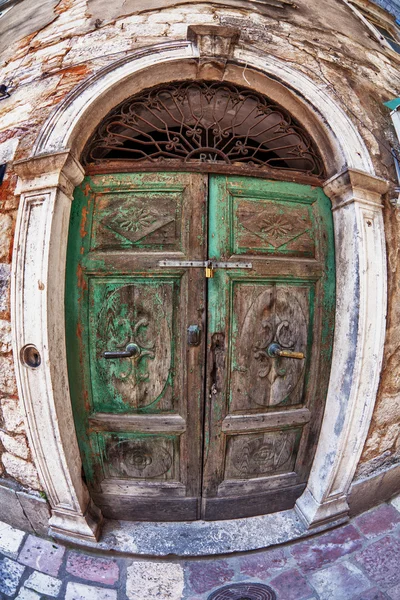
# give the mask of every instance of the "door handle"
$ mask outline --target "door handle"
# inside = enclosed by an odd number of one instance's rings
[[[272,358],[281,357],[296,359],[304,359],[305,357],[304,353],[287,350],[283,349],[278,343],[272,343],[267,347],[267,352],[268,356]]]
[[[223,389],[225,376],[225,338],[224,333],[214,333],[211,338],[210,359],[210,380],[211,378],[210,399],[217,394]]]
[[[109,359],[122,358],[137,358],[141,354],[141,350],[139,346],[135,343],[127,344],[125,351],[107,351],[103,352],[103,358]]]

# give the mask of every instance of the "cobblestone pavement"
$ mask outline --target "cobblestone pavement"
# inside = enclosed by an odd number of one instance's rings
[[[240,583],[261,583],[273,589],[278,600],[400,600],[400,496],[388,504],[384,504],[354,519],[346,525],[295,543],[266,550],[217,558],[152,560],[99,555],[65,547],[60,544],[33,536],[0,522],[0,598],[24,600],[50,599],[54,598],[70,600],[207,600],[217,588]],[[264,596],[247,594],[232,594],[224,596],[233,600],[241,598],[263,600]]]

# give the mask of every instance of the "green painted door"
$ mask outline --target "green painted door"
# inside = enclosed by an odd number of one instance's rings
[[[335,297],[333,236],[330,202],[321,190],[302,185],[246,178],[217,176],[210,179],[209,198],[209,257],[221,261],[251,260],[252,271],[218,270],[208,284],[208,339],[209,361],[206,402],[205,445],[203,464],[202,513],[205,519],[233,518],[267,513],[291,508],[305,487],[318,438],[323,412],[330,369]],[[291,358],[274,355],[277,351],[292,355],[304,355],[304,358]]]
[[[334,268],[330,203],[320,190],[301,185],[244,178],[184,173],[98,175],[85,180],[77,192],[72,210],[67,265],[66,294],[67,344],[71,393],[86,482],[93,498],[109,518],[164,520],[220,519],[266,513],[291,507],[304,488],[318,437],[328,381],[333,328]],[[212,278],[206,278],[205,268],[189,266],[192,261],[252,262],[252,269],[216,268]],[[304,354],[304,358],[275,357],[276,352]]]

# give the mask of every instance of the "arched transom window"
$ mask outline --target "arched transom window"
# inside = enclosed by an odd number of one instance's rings
[[[83,163],[87,165],[102,163],[106,161],[122,161],[143,166],[147,164],[163,168],[184,166],[186,169],[200,164],[205,165],[215,164],[241,170],[292,171],[320,178],[324,176],[324,166],[318,150],[308,134],[289,112],[260,93],[241,87],[219,82],[187,81],[160,86],[143,92],[126,100],[110,112],[100,124],[83,151]]]

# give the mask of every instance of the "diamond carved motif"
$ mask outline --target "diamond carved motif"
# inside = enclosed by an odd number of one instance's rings
[[[303,235],[308,233],[308,227],[299,228],[299,223],[295,224],[284,216],[273,214],[269,211],[265,211],[252,216],[241,222],[242,227],[277,249],[288,244]]]
[[[171,223],[176,219],[168,214],[158,212],[154,207],[149,208],[132,202],[125,202],[110,214],[101,220],[102,224],[131,242],[136,243],[149,235]]]
[[[232,204],[233,220],[235,224],[235,252],[255,254],[261,252],[285,254],[315,256],[315,241],[312,204],[295,202],[289,199],[276,199],[272,197],[255,198],[242,198],[236,195],[232,187]]]

